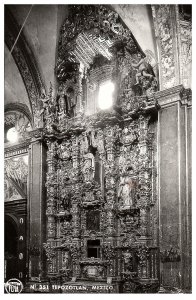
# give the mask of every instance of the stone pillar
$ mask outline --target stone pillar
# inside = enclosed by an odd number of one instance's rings
[[[43,243],[45,242],[46,234],[45,199],[45,187],[46,159],[46,151],[41,138],[33,139],[30,146],[29,173],[29,200],[28,204],[29,220],[29,280],[35,280],[42,279],[45,275],[45,260],[43,250]]]
[[[115,129],[111,127],[106,127],[106,133],[105,131],[106,141],[106,156],[107,154],[106,161],[105,169],[106,187],[106,199],[107,203],[106,207],[107,215],[107,236],[109,237],[113,236],[114,232],[114,212],[113,212],[115,204],[115,180],[116,182],[115,173],[115,149],[114,142],[115,140],[114,135],[115,135],[114,131]]]
[[[161,90],[173,87],[179,84],[183,84],[187,88],[191,87],[191,77],[192,69],[191,71],[192,61],[192,36],[191,32],[192,28],[191,19],[191,14],[187,20],[182,13],[180,15],[180,5],[171,5],[165,4],[163,5],[152,5],[152,9],[155,32],[157,48],[158,50],[159,72],[159,78],[160,90]]]
[[[75,186],[74,184],[74,195],[72,198],[72,207],[71,211],[72,217],[72,224],[73,236],[71,248],[71,253],[73,268],[73,277],[79,277],[80,275],[80,269],[79,260],[81,253],[80,231],[81,226],[80,215],[79,203],[80,199],[80,187],[77,183]]]
[[[161,107],[158,117],[158,189],[159,211],[159,242],[162,259],[161,268],[162,285],[186,289],[190,289],[191,279],[191,264],[190,260],[191,256],[191,238],[190,233],[191,225],[191,201],[189,188],[190,176],[190,149],[188,143],[190,136],[189,120],[187,111],[190,109],[191,101],[190,90],[185,90],[181,85],[164,91],[156,93],[156,98]]]

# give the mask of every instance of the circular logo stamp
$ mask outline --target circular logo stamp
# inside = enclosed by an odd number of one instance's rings
[[[7,293],[12,294],[16,294],[21,293],[21,292],[23,289],[23,285],[21,281],[15,278],[11,279],[9,279],[5,284],[5,289]]]

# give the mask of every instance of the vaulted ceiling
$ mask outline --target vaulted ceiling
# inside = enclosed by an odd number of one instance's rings
[[[25,86],[23,80],[16,64],[6,45],[5,46],[5,79],[4,83],[5,91],[5,103],[8,104],[19,102],[19,103],[26,104],[30,110],[30,104]]]

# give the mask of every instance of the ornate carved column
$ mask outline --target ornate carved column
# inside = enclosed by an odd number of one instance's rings
[[[78,140],[77,136],[73,135],[72,136],[71,138],[72,142],[72,164],[73,162],[72,169],[72,183],[73,181],[72,190],[71,203],[72,225],[72,244],[70,250],[71,255],[73,264],[72,267],[73,273],[73,277],[78,277],[80,274],[80,267],[79,263],[80,253],[80,234],[81,228],[80,213],[80,209],[79,205],[81,200],[81,186],[79,182],[79,175],[80,171],[79,164],[80,163],[79,158],[79,151]]]
[[[78,277],[80,274],[80,266],[79,264],[81,244],[80,239],[81,224],[80,219],[80,210],[79,206],[81,193],[80,192],[81,190],[79,184],[75,184],[73,187],[74,191],[74,193],[72,197],[72,206],[71,210],[72,218],[72,242],[70,250],[72,261],[72,271],[73,277]]]
[[[141,238],[145,240],[148,244],[148,237],[151,236],[149,220],[150,208],[151,203],[152,205],[152,184],[151,180],[152,170],[150,155],[152,151],[151,147],[149,147],[148,134],[148,123],[151,116],[145,117],[141,115],[139,118],[139,128],[138,146],[140,150],[139,154],[138,175],[138,186],[140,186],[140,198],[138,201],[138,206],[140,209],[140,219],[141,231],[140,229]]]
[[[47,162],[48,168],[46,185],[47,189],[47,209],[46,213],[48,218],[47,226],[48,230],[47,229],[48,235],[48,239],[57,237],[56,236],[56,222],[55,217],[57,205],[57,183],[56,156],[57,150],[56,146],[56,142],[52,142],[48,141],[47,143],[48,147],[47,156]]]
[[[115,206],[116,192],[115,188],[116,184],[116,165],[115,161],[116,149],[115,144],[116,138],[118,131],[118,125],[114,126],[106,126],[104,132],[106,144],[105,146],[106,152],[105,175],[105,191],[106,201],[105,208],[107,227],[106,231],[105,246],[105,252],[109,263],[108,268],[108,272],[107,276],[114,276],[114,262],[112,254],[114,250],[113,247],[114,247],[115,221]]]
[[[115,202],[115,189],[114,191],[115,183],[115,147],[114,143],[115,139],[114,137],[115,131],[114,133],[114,128],[112,127],[107,126],[104,133],[105,133],[106,146],[106,163],[105,167],[106,183],[106,201],[107,221],[107,233],[108,237],[111,237],[114,233],[114,213],[113,213]]]
[[[47,141],[48,150],[47,151],[47,167],[48,165],[46,182],[47,194],[47,207],[46,211],[47,219],[47,243],[45,246],[46,254],[48,258],[48,273],[54,273],[56,270],[56,265],[54,255],[54,248],[52,248],[56,245],[52,242],[55,237],[56,237],[57,225],[56,215],[57,209],[57,163],[56,159],[57,151],[57,146],[56,142],[51,141]],[[50,254],[53,253],[53,255]]]

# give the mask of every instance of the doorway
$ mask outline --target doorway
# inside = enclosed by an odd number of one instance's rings
[[[6,281],[12,278],[18,278],[18,235],[17,224],[13,221],[9,220],[11,219],[6,218],[5,221],[4,236],[5,242],[4,240],[5,254],[5,262],[4,266],[5,274],[5,281]]]

